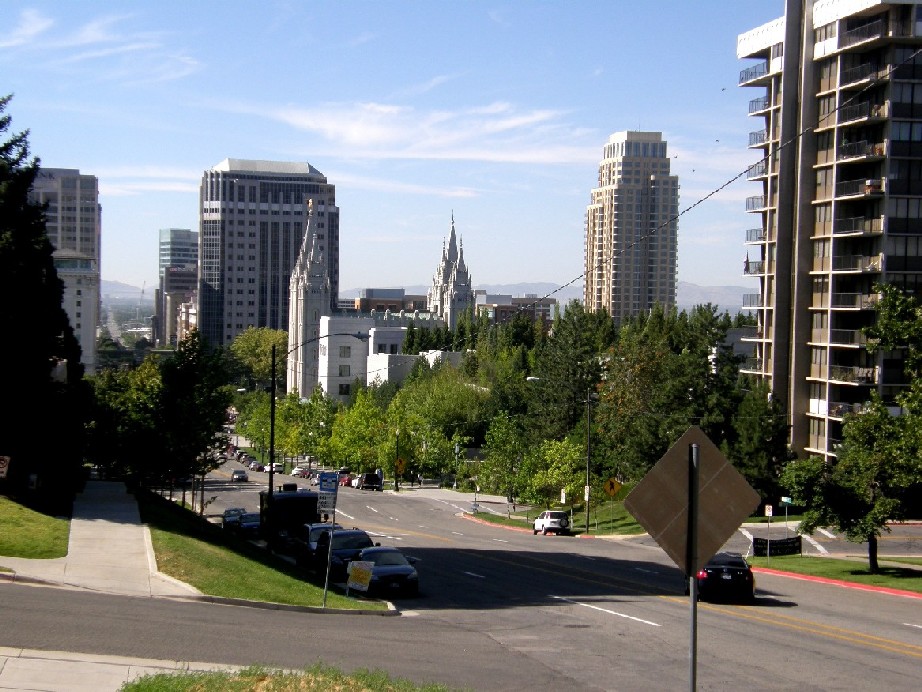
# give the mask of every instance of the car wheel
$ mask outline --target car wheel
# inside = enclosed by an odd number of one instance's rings
[[[537,535],[538,531],[536,528],[533,528],[533,535]]]
[[[543,530],[543,535],[547,536],[549,532],[547,528],[545,527]]]

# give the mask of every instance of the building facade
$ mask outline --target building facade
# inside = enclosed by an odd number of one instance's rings
[[[98,179],[94,176],[81,174],[79,169],[41,168],[30,192],[30,200],[40,204],[47,203],[46,230],[54,248],[53,259],[58,276],[64,284],[63,306],[81,349],[81,361],[87,375],[95,374],[97,362],[97,330],[101,308],[101,258],[100,254],[101,232],[101,207],[98,201]]]
[[[628,318],[650,310],[656,304],[672,307],[676,301],[679,184],[677,176],[670,175],[670,160],[661,133],[624,131],[612,135],[604,147],[598,175],[598,186],[593,188],[585,220],[585,263],[584,306],[589,311],[608,310],[617,324]]]
[[[335,308],[339,287],[339,211],[335,199],[335,187],[316,169],[308,164],[234,159],[226,159],[203,174],[200,191],[199,273],[198,286],[198,328],[210,346],[225,346],[248,327],[287,328],[289,317],[290,277],[304,239],[308,199],[313,200],[314,228],[318,245],[326,261],[330,283],[331,309]]]
[[[159,280],[154,307],[155,311],[152,327],[153,342],[158,346],[175,346],[177,341],[179,306],[192,300],[196,294],[198,283],[198,266],[199,232],[189,229],[170,228],[160,229],[158,249]]]
[[[451,330],[455,329],[460,315],[474,309],[475,297],[469,272],[464,261],[462,244],[456,238],[454,219],[452,215],[451,228],[447,244],[443,244],[442,256],[427,294],[427,310],[443,319]]]
[[[318,381],[318,370],[320,342],[320,317],[331,315],[330,284],[328,270],[321,245],[313,228],[313,202],[308,200],[308,213],[303,242],[290,279],[289,294],[288,353],[286,375],[287,392],[297,391],[301,397],[309,398]]]
[[[922,11],[916,3],[869,0],[784,0],[784,16],[738,36],[737,58],[754,61],[741,72],[739,85],[759,90],[747,109],[756,126],[747,145],[760,159],[748,169],[748,177],[761,191],[745,201],[754,219],[753,228],[746,230],[744,275],[758,279],[760,292],[744,297],[744,306],[756,312],[759,326],[750,340],[754,353],[745,370],[769,382],[774,397],[784,397],[791,433],[791,448],[799,455],[835,456],[845,413],[859,411],[875,389],[890,403],[903,386],[902,361],[898,354],[869,354],[862,329],[875,321],[876,283],[884,282],[915,291],[922,290],[922,108],[922,60],[916,53],[922,46]]]

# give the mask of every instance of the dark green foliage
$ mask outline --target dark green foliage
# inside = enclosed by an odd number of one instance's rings
[[[53,247],[46,233],[44,208],[29,201],[29,194],[41,164],[37,158],[30,159],[27,131],[0,142],[0,298],[4,322],[22,338],[9,337],[0,340],[0,361],[6,365],[5,386],[12,403],[5,411],[0,438],[0,453],[12,457],[6,487],[12,492],[24,492],[30,487],[30,475],[36,474],[37,487],[34,498],[65,498],[72,490],[82,461],[81,414],[86,411],[86,392],[81,383],[83,372],[79,346],[62,305],[63,285],[57,274],[53,260]],[[5,112],[12,97],[0,97],[0,135],[7,135],[12,119]],[[35,425],[55,425],[54,435],[42,436],[42,444],[36,444]]]

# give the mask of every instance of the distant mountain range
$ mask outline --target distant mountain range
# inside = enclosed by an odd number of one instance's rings
[[[740,311],[744,294],[754,292],[754,287],[734,286],[702,286],[680,281],[677,286],[677,307],[681,310],[689,310],[698,305],[711,304],[717,306],[720,312],[726,311],[733,315]],[[541,298],[546,296],[556,298],[560,304],[566,304],[573,300],[583,300],[583,284],[576,284],[560,288],[557,284],[545,282],[534,283],[502,284],[485,284],[475,285],[474,289],[483,290],[490,294],[509,295],[516,297],[531,295]],[[126,302],[136,302],[143,298],[145,302],[153,303],[153,290],[145,290],[142,298],[142,288],[118,282],[101,280],[102,301],[111,303]],[[402,287],[408,295],[425,295],[429,287],[424,285]],[[357,298],[363,289],[345,289],[340,292],[340,298]]]

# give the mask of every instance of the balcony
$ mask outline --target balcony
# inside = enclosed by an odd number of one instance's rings
[[[829,365],[828,380],[850,384],[865,385],[877,383],[877,368],[873,367],[865,367],[845,366]]]
[[[739,78],[739,86],[750,85],[757,82],[762,78],[768,75],[768,61],[763,61],[763,62],[753,65],[748,68],[741,71]]]
[[[862,346],[867,344],[867,338],[861,330],[853,330],[833,329],[829,331],[829,342],[831,345],[848,346]]]
[[[751,115],[765,111],[770,109],[769,98],[766,96],[750,100],[748,107],[748,113]]]
[[[837,183],[835,187],[835,193],[836,197],[852,197],[879,196],[883,194],[885,190],[886,179],[875,179],[860,179],[844,181]]]
[[[829,402],[828,407],[828,415],[832,417],[841,418],[848,414],[855,413],[861,413],[864,409],[864,404],[859,403],[837,402]]]
[[[884,157],[886,154],[886,143],[872,143],[862,139],[862,141],[843,144],[839,146],[836,152],[836,160],[840,162],[851,159],[864,159],[874,157]]]
[[[839,48],[846,48],[862,43],[882,38],[884,33],[884,25],[882,20],[877,20],[866,25],[841,34],[839,42]]]
[[[763,359],[759,358],[747,358],[740,366],[741,371],[760,373],[763,367]]]
[[[767,162],[763,160],[750,166],[747,170],[747,179],[751,181],[753,180],[765,178],[767,176],[768,170]]]
[[[765,241],[767,237],[765,229],[760,227],[758,228],[747,229],[745,233],[745,243],[760,243]]]
[[[752,261],[746,260],[744,263],[744,275],[749,276],[757,276],[765,273],[766,265],[765,261]]]
[[[884,217],[867,218],[863,217],[855,217],[835,219],[833,225],[833,235],[837,236],[848,235],[874,235],[883,233],[884,227]]]
[[[845,272],[857,272],[861,273],[870,272],[880,272],[882,265],[882,255],[869,256],[853,255],[841,255],[832,258],[832,271]]]
[[[879,69],[876,63],[866,63],[849,69],[843,70],[840,80],[840,87],[844,87],[848,85],[853,85],[860,82],[864,82],[876,79]]]
[[[751,293],[742,295],[742,308],[758,308],[763,306],[762,297],[760,293]]]
[[[767,144],[767,130],[763,129],[763,130],[754,131],[749,133],[749,147],[759,147]]]
[[[861,102],[854,104],[850,104],[839,109],[839,124],[844,125],[848,123],[855,123],[865,121],[871,118],[883,118],[887,110],[879,104],[872,104],[869,102]]]
[[[848,310],[864,310],[873,309],[879,300],[879,294],[847,293],[837,293],[832,294],[831,309]]]
[[[767,209],[767,200],[765,195],[750,196],[746,200],[746,212],[759,212]]]

